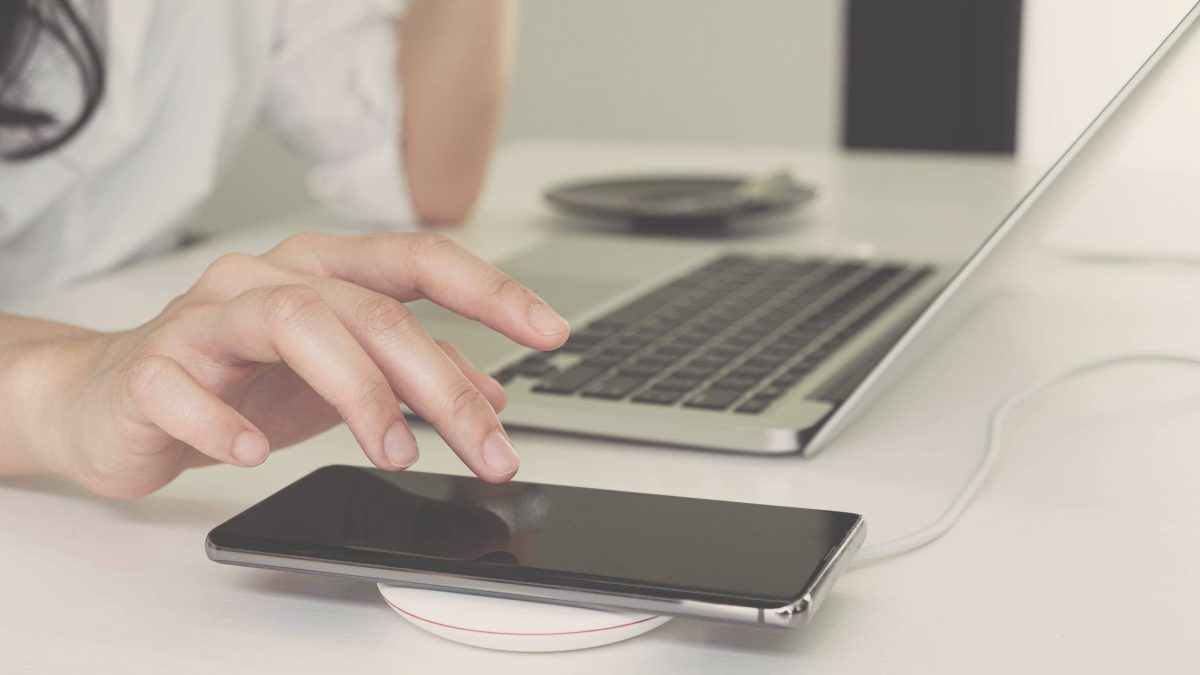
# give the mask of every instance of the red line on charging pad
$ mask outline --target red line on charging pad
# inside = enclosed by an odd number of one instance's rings
[[[407,616],[424,622],[451,629],[488,634],[514,636],[549,636],[583,634],[606,631],[636,625],[659,617],[653,616],[643,619],[609,627],[574,631],[535,633],[522,633],[486,630],[462,627],[431,620],[412,613],[397,606],[385,597],[385,602],[395,610]]]

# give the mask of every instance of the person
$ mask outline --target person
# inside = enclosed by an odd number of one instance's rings
[[[417,0],[405,9],[382,0],[193,0],[132,2],[11,0],[0,5],[0,298],[11,298],[102,272],[171,247],[183,218],[205,195],[249,126],[261,117],[309,165],[308,185],[340,218],[386,230],[356,235],[309,233],[291,237],[261,256],[227,255],[212,263],[194,285],[144,326],[105,333],[0,312],[0,475],[57,472],[104,496],[135,497],[155,491],[188,468],[219,462],[248,467],[263,463],[271,449],[287,446],[343,420],[376,467],[399,471],[417,461],[418,447],[397,400],[429,422],[470,469],[486,481],[507,481],[520,461],[496,414],[506,399],[502,387],[451,346],[433,341],[402,303],[422,296],[487,325],[528,348],[554,349],[566,340],[569,324],[533,292],[436,233],[402,230],[416,223],[453,223],[467,216],[478,194],[496,128],[509,59],[513,8],[505,0]]]

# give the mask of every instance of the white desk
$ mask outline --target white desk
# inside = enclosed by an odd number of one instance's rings
[[[191,471],[152,497],[128,503],[100,500],[61,480],[46,477],[0,480],[0,672],[235,672],[810,672],[837,673],[1139,672],[1194,671],[1200,664],[1200,495],[1193,490],[1200,467],[1196,444],[1200,374],[1154,366],[1113,371],[1053,392],[1015,414],[997,472],[958,527],[932,547],[844,576],[811,626],[790,632],[678,620],[631,642],[583,652],[541,655],[495,653],[461,646],[425,634],[396,617],[369,583],[219,566],[205,559],[202,542],[209,528],[312,469],[330,463],[366,464],[345,428],[334,429],[249,470],[224,466]],[[813,460],[710,453],[516,432],[525,480],[848,510],[864,513],[875,541],[912,531],[940,512],[979,456],[986,416],[1003,396],[1066,365],[1109,353],[1159,350],[1200,353],[1200,276],[1190,270],[1095,266],[1037,256],[1020,276],[825,453]],[[952,243],[996,221],[1010,203],[1020,173],[1004,161],[869,157],[846,158],[781,151],[546,143],[515,144],[502,150],[481,210],[461,240],[495,258],[549,233],[553,223],[538,202],[544,184],[577,175],[673,166],[758,170],[789,162],[823,185],[823,198],[802,216],[803,228],[779,236],[781,245],[872,237],[884,251],[902,251],[919,243],[892,236],[888,227],[921,222],[929,236],[921,251]],[[106,328],[127,326],[150,317],[221,251],[264,249],[289,230],[322,223],[303,216],[287,224],[221,239],[68,291],[20,303],[15,310]],[[428,429],[422,429],[420,470],[465,473],[455,458]],[[851,186],[874,189],[878,200],[847,200]],[[907,186],[887,166],[920,179]],[[929,193],[930,177],[941,179],[943,189]],[[888,205],[906,195],[902,211]]]

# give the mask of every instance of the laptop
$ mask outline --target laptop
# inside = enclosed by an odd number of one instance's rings
[[[510,401],[501,416],[506,425],[672,445],[753,453],[817,453],[981,301],[1007,260],[1040,238],[1041,226],[1025,224],[1024,214],[1194,22],[1195,8],[1178,26],[965,262],[955,267],[914,260],[854,259],[732,250],[713,244],[644,241],[584,235],[554,237],[498,265],[537,291],[573,323],[572,335],[561,349],[546,353],[523,350],[500,336],[424,301],[413,309],[434,335],[454,342],[505,385]]]

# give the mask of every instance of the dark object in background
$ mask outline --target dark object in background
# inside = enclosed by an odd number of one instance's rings
[[[844,146],[852,148],[865,148],[1012,153],[1015,149],[1018,73],[1022,0],[904,0],[849,0],[847,20],[846,85],[844,124]]]
[[[566,214],[628,221],[636,231],[669,234],[711,233],[728,229],[739,217],[786,213],[815,196],[814,187],[799,183],[785,170],[761,176],[696,174],[674,174],[623,176],[581,180],[548,188],[544,195],[548,202]]]

